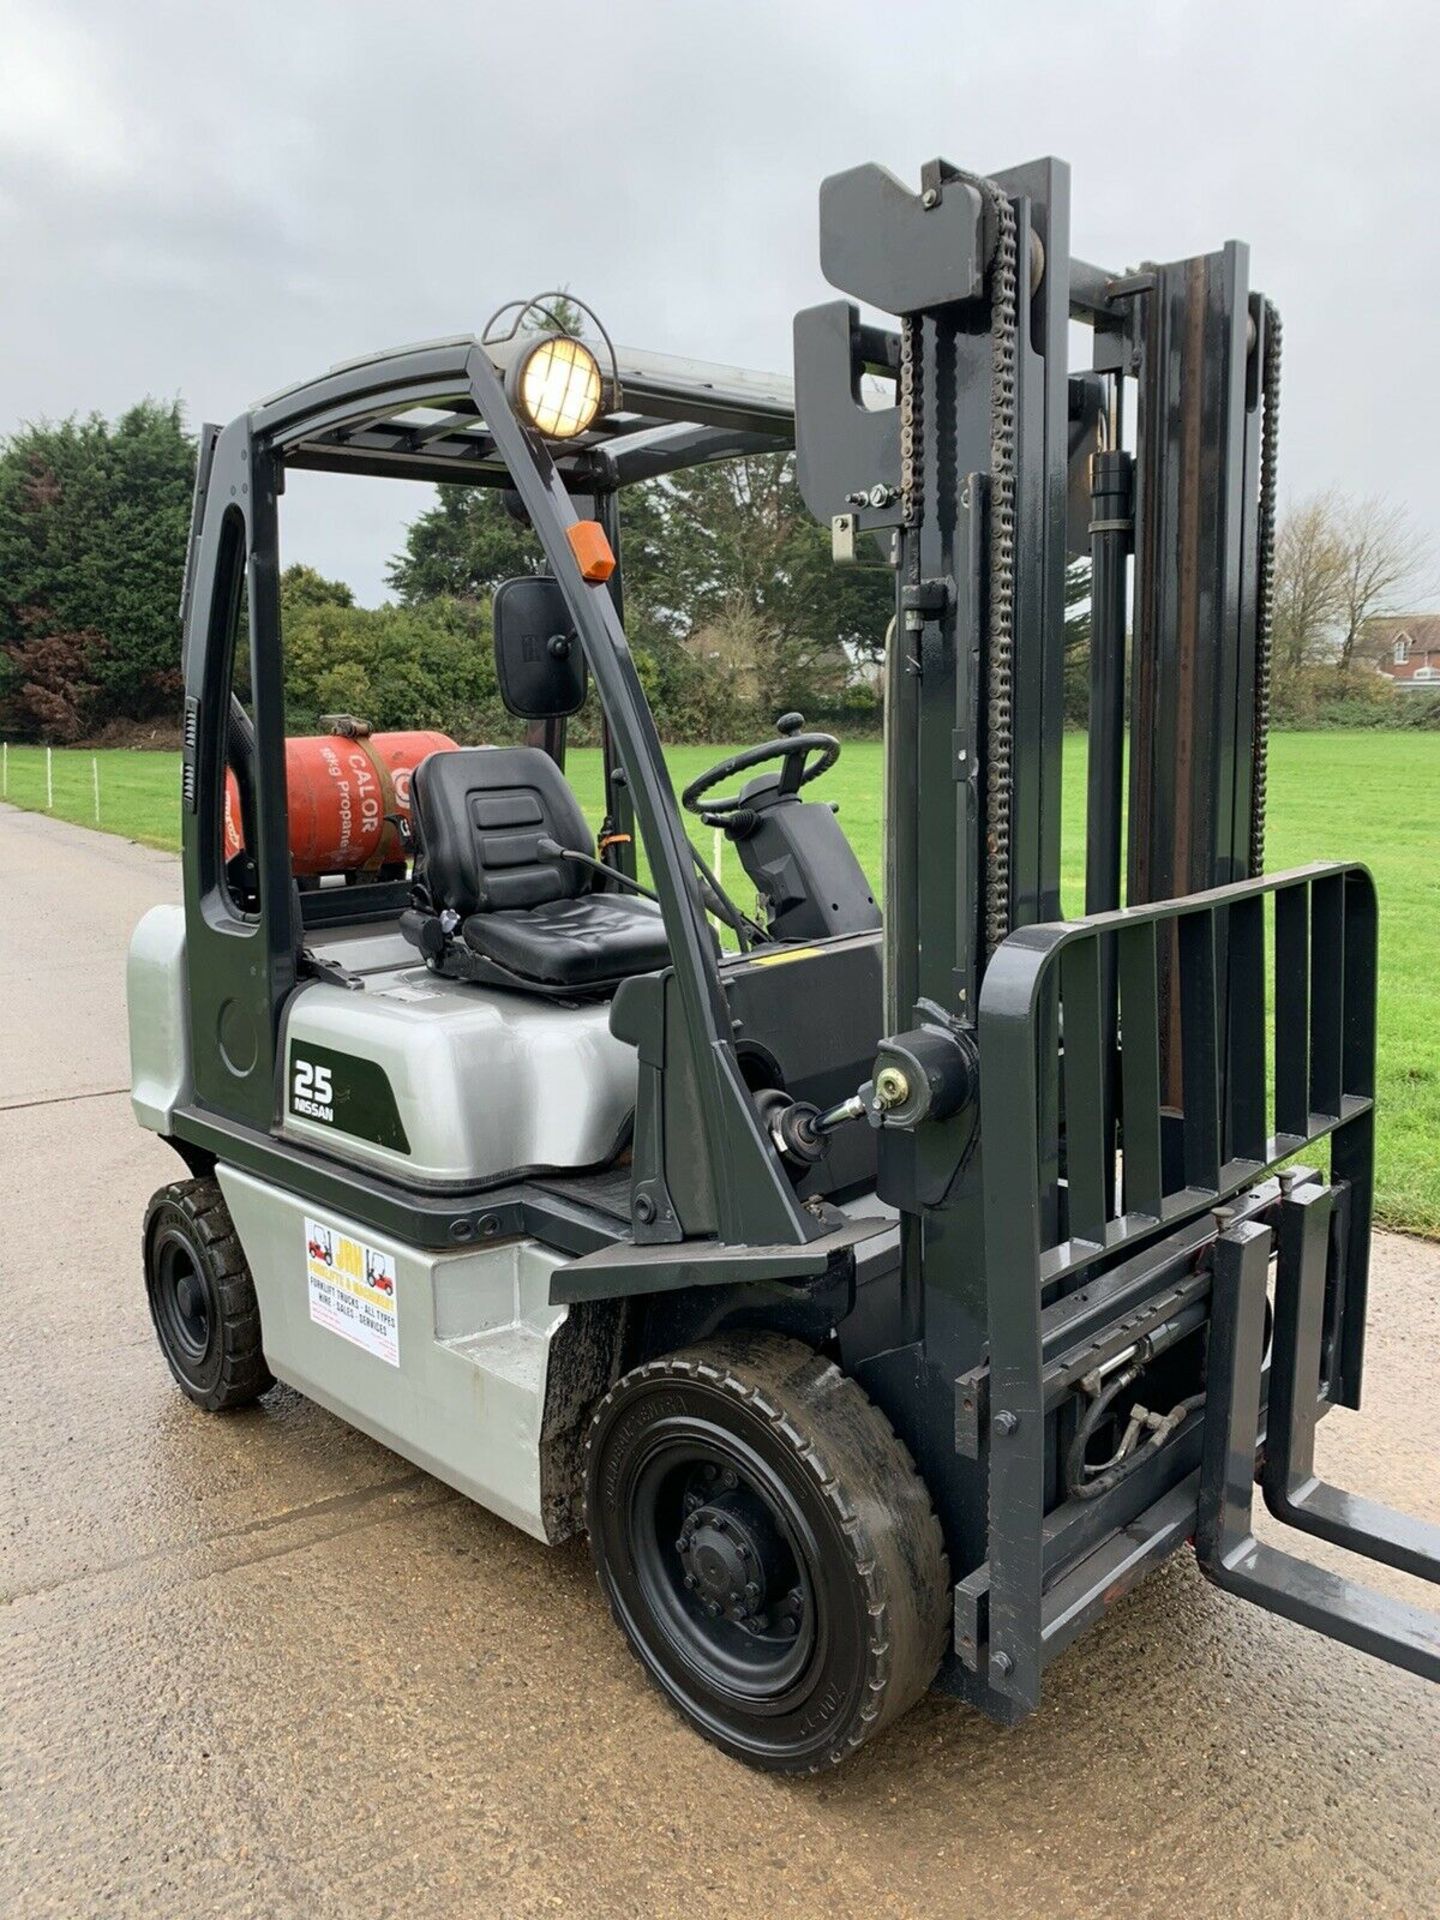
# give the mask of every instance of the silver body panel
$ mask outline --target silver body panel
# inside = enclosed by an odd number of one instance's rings
[[[414,1249],[223,1165],[216,1173],[255,1283],[267,1364],[278,1379],[538,1539],[548,1540],[541,1500],[541,1437],[551,1345],[568,1309],[549,1305],[550,1276],[563,1259],[532,1240],[515,1240],[463,1252],[436,1254]],[[313,1318],[307,1254],[312,1220],[391,1259],[398,1364],[364,1349]]]
[[[338,1127],[290,1111],[287,1098],[281,1134],[406,1182],[462,1186],[529,1169],[581,1169],[609,1161],[624,1142],[636,1102],[637,1060],[633,1049],[610,1035],[607,1003],[569,1005],[442,978],[420,965],[405,964],[364,971],[365,958],[386,958],[380,936],[371,934],[368,955],[360,940],[326,950],[363,976],[360,991],[314,981],[298,990],[288,1002],[283,1036],[288,1088],[290,1048],[303,1041],[377,1063],[389,1080],[411,1152],[345,1134]]]
[[[283,1059],[294,1041],[307,1041],[378,1064],[389,1081],[411,1150],[407,1154],[286,1109],[281,1134],[412,1184],[461,1187],[532,1169],[577,1170],[604,1164],[624,1145],[634,1110],[637,1070],[635,1051],[609,1032],[607,1003],[565,1004],[443,979],[414,962],[414,951],[392,926],[340,929],[312,941],[312,950],[361,978],[358,991],[311,981],[292,996],[285,1014]],[[173,1112],[191,1101],[184,918],[178,905],[153,907],[135,928],[126,965],[133,1111],[140,1125],[162,1134],[171,1133]]]
[[[185,981],[185,921],[182,907],[164,903],[150,909],[135,927],[127,954],[126,989],[130,1052],[132,1109],[140,1125],[163,1135],[170,1133],[173,1111],[191,1100],[191,1073]]]

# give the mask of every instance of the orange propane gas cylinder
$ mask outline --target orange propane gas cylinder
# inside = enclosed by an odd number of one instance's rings
[[[455,749],[457,743],[439,732],[416,731],[349,736],[338,734],[286,740],[286,755],[289,832],[293,872],[298,876],[318,876],[380,866],[404,858],[396,829],[385,816],[410,817],[410,778],[416,764],[432,752]],[[225,847],[227,859],[243,848],[238,792],[233,771],[226,776]]]

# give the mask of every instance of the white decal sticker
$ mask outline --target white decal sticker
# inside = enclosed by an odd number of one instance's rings
[[[334,1120],[332,1079],[330,1068],[297,1058],[293,1062],[292,1111],[328,1122]]]
[[[310,1320],[394,1366],[399,1366],[396,1279],[395,1258],[341,1233],[338,1229],[307,1218],[305,1222],[307,1270]]]

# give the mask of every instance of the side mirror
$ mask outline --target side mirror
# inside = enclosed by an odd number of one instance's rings
[[[493,640],[498,683],[502,701],[511,714],[530,719],[558,718],[578,711],[588,692],[586,664],[561,586],[549,576],[525,576],[509,579],[496,588],[493,598]]]

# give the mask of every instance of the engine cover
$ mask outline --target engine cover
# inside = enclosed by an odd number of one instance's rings
[[[413,964],[367,973],[358,992],[319,981],[302,987],[290,999],[283,1035],[282,1133],[406,1183],[460,1187],[533,1170],[583,1169],[606,1163],[625,1144],[633,1113],[637,1073],[636,1052],[609,1033],[607,1004],[570,1005],[445,979]]]

